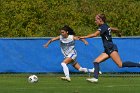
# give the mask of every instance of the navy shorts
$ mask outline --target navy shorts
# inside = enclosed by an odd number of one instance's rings
[[[116,45],[115,44],[111,44],[113,45],[110,45],[106,47],[105,48],[104,52],[109,55],[114,51],[117,51],[118,53],[118,49]]]

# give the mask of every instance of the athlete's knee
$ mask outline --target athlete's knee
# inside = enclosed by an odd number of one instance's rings
[[[119,68],[122,68],[122,64],[117,64]]]
[[[100,61],[99,60],[95,60],[94,59],[93,64],[96,63],[100,63]]]
[[[65,64],[67,63],[62,62],[61,65],[62,67],[67,65]]]

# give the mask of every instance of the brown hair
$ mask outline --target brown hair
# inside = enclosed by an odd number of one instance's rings
[[[105,14],[98,14],[99,18],[101,18],[103,22],[106,22],[106,18]]]
[[[71,28],[67,25],[66,25],[59,30],[62,30],[68,31],[68,34],[71,35],[75,35],[75,33],[72,28]]]

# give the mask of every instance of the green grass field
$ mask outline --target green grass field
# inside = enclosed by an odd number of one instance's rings
[[[62,74],[59,75],[55,74],[51,75],[45,74],[37,74],[39,81],[36,83],[29,83],[27,79],[30,74],[0,74],[0,93],[140,93],[140,77],[114,77],[116,76],[111,77],[107,77],[101,76],[98,83],[91,83],[86,81],[86,78],[88,78],[84,75],[71,75],[71,77],[72,81],[70,82],[63,81],[59,78],[64,75]]]

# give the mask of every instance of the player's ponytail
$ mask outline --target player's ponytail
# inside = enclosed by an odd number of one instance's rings
[[[67,25],[66,25],[60,29],[63,30],[68,31],[68,34],[71,35],[75,35],[75,33],[72,28],[71,28]]]

